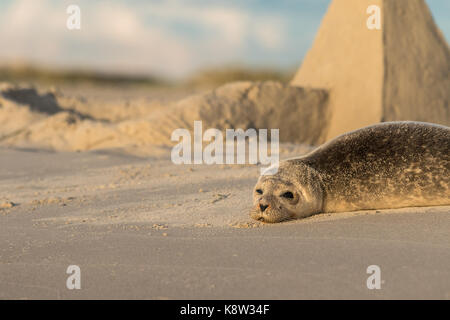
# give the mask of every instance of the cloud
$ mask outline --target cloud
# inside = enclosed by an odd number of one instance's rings
[[[283,23],[280,18],[264,17],[263,18],[259,18],[254,22],[252,26],[254,34],[256,38],[264,48],[269,49],[274,49],[274,50],[282,48],[285,44],[285,39],[284,39],[286,31]]]
[[[66,27],[68,1],[36,0],[17,0],[9,3],[0,14],[0,42],[4,44],[0,53],[0,58],[34,61],[51,65],[95,67],[104,70],[147,73],[159,73],[174,77],[180,77],[204,65],[234,61],[251,50],[249,43],[254,43],[262,49],[269,51],[279,49],[284,45],[284,22],[278,17],[268,17],[262,18],[251,14],[242,8],[234,7],[226,2],[190,2],[178,0],[160,1],[141,1],[128,4],[124,1],[74,1],[81,7],[81,31],[69,31]]]
[[[240,62],[249,64],[272,65],[287,67],[297,64],[310,46],[330,0],[281,0],[276,2],[256,0],[239,1],[227,0],[99,0],[0,0],[0,7],[0,62],[13,59],[69,67],[82,67],[134,73],[161,74],[170,77],[182,77],[199,68]],[[447,16],[449,0],[427,0],[447,40],[450,32]],[[78,4],[81,8],[82,30],[69,32],[66,27],[67,14],[66,9],[69,4]]]
[[[47,6],[41,6],[42,1],[35,1],[19,0],[12,3],[6,10],[2,11],[0,23],[0,41],[3,45],[2,46],[1,54],[13,58],[20,58],[23,56],[33,56],[37,58],[57,55],[61,52],[58,43],[61,39],[61,35],[53,31],[59,27],[58,23],[65,21],[62,19],[58,19],[58,15],[51,11],[46,10]],[[45,30],[51,31],[51,41],[44,37]],[[41,18],[46,16],[46,19]]]

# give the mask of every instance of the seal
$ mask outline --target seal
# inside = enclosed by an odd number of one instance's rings
[[[427,123],[426,122],[388,122],[374,125],[344,134],[328,142],[302,157],[281,161],[276,174],[270,175],[261,175],[254,189],[253,204],[250,215],[254,219],[270,223],[299,218],[303,218],[319,213],[324,213],[393,208],[450,205],[450,127]]]

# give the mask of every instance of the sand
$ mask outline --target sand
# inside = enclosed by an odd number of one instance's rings
[[[271,81],[263,82],[239,82],[227,84],[211,91],[195,94],[178,100],[160,99],[146,100],[138,96],[121,103],[109,100],[89,99],[84,96],[74,96],[65,94],[60,91],[39,90],[33,87],[4,85],[0,88],[0,146],[28,147],[61,151],[81,151],[119,148],[128,154],[153,155],[158,152],[158,148],[171,147],[176,143],[170,140],[172,132],[179,128],[193,130],[194,121],[202,120],[204,129],[213,128],[224,130],[228,128],[282,129],[280,133],[280,141],[311,144],[323,139],[324,129],[327,125],[327,95],[326,91],[294,87]]]
[[[435,23],[425,0],[332,0],[322,21],[313,44],[291,82],[295,86],[327,90],[329,94],[329,122],[325,130],[325,138],[321,143],[343,133],[383,121],[401,121],[405,120],[429,122],[450,126],[450,52],[447,42]],[[366,9],[373,5],[379,6],[381,17],[381,29],[370,29],[365,25],[371,14],[366,14]]]
[[[450,298],[450,232],[450,207],[414,208],[318,215],[307,219],[272,225],[251,221],[247,212],[251,204],[251,190],[259,174],[257,166],[175,166],[165,156],[141,158],[109,151],[92,151],[80,153],[9,149],[1,148],[0,153],[0,203],[15,203],[0,207],[0,298],[41,299],[113,298],[184,299],[329,299],[336,298],[377,299],[400,298],[405,299]],[[82,290],[69,290],[65,287],[67,266],[79,265],[82,273]],[[383,283],[381,290],[368,290],[366,267],[374,264],[381,266]],[[302,151],[286,145],[286,157]]]
[[[175,165],[170,161],[171,133],[178,128],[192,129],[195,120],[202,120],[204,128],[280,129],[280,159],[303,155],[318,144],[340,133],[384,120],[418,120],[449,124],[448,102],[449,97],[448,48],[422,0],[371,0],[369,4],[380,4],[386,16],[382,32],[363,29],[367,0],[333,0],[313,47],[291,85],[272,81],[234,82],[209,91],[187,89],[76,86],[53,88],[0,84],[0,299],[101,299],[105,298],[164,299],[450,299],[450,206],[321,214],[305,219],[270,225],[251,220],[248,214],[252,204],[251,191],[260,173],[258,165]],[[67,290],[68,265],[78,265],[81,269],[82,290]],[[381,290],[368,290],[366,269],[372,265],[381,267]],[[400,47],[397,38],[406,41]]]
[[[178,91],[144,91],[123,88],[120,94],[112,93],[110,88],[88,88],[56,90],[3,86],[2,92],[13,92],[1,97],[0,120],[0,299],[37,299],[119,298],[170,299],[320,299],[450,298],[449,249],[450,207],[413,208],[326,214],[275,225],[267,225],[250,219],[251,191],[259,175],[259,165],[174,165],[170,159],[169,129],[182,122],[188,126],[199,115],[209,125],[223,128],[223,118],[235,125],[247,125],[252,121],[263,121],[269,111],[282,121],[283,112],[294,106],[293,101],[316,104],[328,97],[322,91],[294,88],[271,82],[258,83],[240,82],[221,87],[211,92],[197,92],[194,96]],[[295,142],[297,131],[283,137],[294,142],[281,142],[280,159],[298,156],[311,150],[314,146]],[[82,290],[69,290],[65,287],[68,265],[79,265],[82,271]],[[373,264],[381,266],[383,283],[381,290],[368,290],[366,268]],[[252,112],[242,114],[238,107],[243,102]],[[278,110],[273,109],[280,96],[285,99]],[[170,117],[172,108],[185,110]],[[317,113],[305,114],[311,119]],[[155,133],[154,128],[167,128]]]

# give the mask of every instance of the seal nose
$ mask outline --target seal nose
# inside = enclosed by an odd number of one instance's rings
[[[259,205],[261,212],[263,212],[267,209],[268,205],[259,204],[261,205]]]

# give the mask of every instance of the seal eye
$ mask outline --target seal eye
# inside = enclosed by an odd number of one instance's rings
[[[287,198],[289,199],[293,199],[294,197],[293,193],[291,192],[286,192],[282,194],[281,197]]]
[[[256,189],[256,193],[261,194],[263,194],[263,191],[260,189]]]

